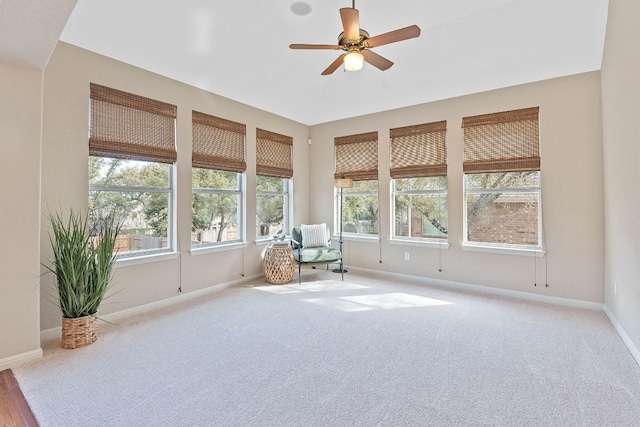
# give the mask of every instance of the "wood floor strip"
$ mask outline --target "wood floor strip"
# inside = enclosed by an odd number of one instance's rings
[[[38,424],[11,370],[9,369],[0,372],[0,426],[15,427],[38,427]]]

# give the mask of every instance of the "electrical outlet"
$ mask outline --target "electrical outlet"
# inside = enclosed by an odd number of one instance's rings
[[[406,252],[405,251],[404,256],[405,261],[409,261],[410,259],[410,252]]]

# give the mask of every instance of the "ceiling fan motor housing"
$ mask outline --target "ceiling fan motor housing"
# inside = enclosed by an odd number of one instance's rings
[[[338,37],[338,44],[341,46],[342,50],[351,51],[355,50],[359,51],[365,48],[364,42],[369,39],[370,35],[367,31],[363,29],[359,29],[359,33],[360,37],[359,40],[351,40],[347,39],[344,32],[340,33]]]

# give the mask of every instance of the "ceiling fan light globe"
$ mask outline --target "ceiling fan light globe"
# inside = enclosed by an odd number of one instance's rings
[[[345,70],[350,71],[358,71],[363,67],[364,57],[361,53],[357,52],[349,52],[344,58],[344,64]]]

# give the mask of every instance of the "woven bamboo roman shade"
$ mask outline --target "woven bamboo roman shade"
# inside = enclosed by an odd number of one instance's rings
[[[335,175],[336,179],[343,178],[347,178],[355,180],[378,180],[378,132],[370,132],[368,133],[338,137],[334,139],[335,149],[335,160],[336,164]]]
[[[437,176],[447,176],[446,125],[446,121],[441,121],[392,129],[390,130],[391,162],[390,174],[392,179]]]
[[[90,89],[91,113],[89,147],[89,155],[95,156],[168,163],[175,163],[177,156],[175,142],[175,126],[177,107],[173,105],[92,83]]]
[[[245,147],[246,125],[194,111],[192,111],[192,167],[221,170],[241,173],[246,170]]]
[[[256,171],[257,175],[283,178],[289,178],[293,177],[292,154],[293,138],[288,136],[283,135],[257,128],[256,131]]]
[[[464,130],[464,156],[463,169],[465,173],[482,173],[520,171],[533,171],[540,170],[539,142],[539,107],[462,118],[462,126]]]

